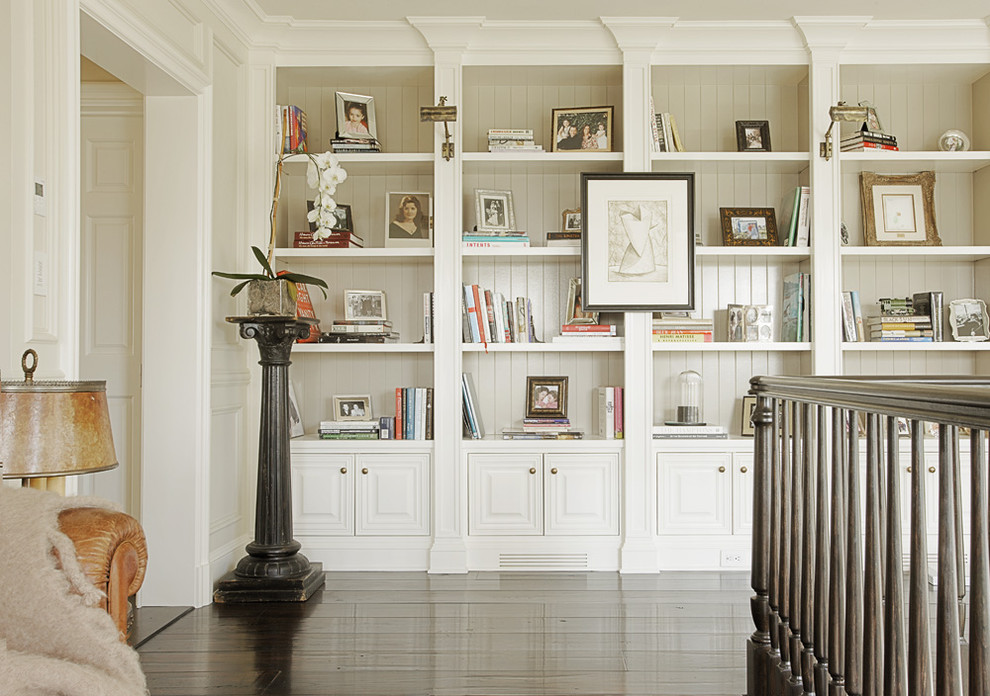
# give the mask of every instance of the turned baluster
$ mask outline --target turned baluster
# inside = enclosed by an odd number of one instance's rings
[[[828,686],[829,604],[829,546],[828,443],[826,420],[826,407],[817,405],[817,453],[816,457],[817,477],[816,512],[817,534],[817,546],[815,576],[815,614],[814,618],[815,634],[815,661],[814,690],[816,694],[826,695]]]
[[[817,478],[814,470],[816,450],[815,445],[815,408],[809,404],[801,404],[802,428],[801,438],[802,442],[803,518],[804,537],[801,562],[803,582],[801,588],[802,643],[803,647],[802,664],[802,678],[804,693],[814,694],[815,682],[814,678],[815,612],[815,569],[817,532],[816,517],[816,490]]]
[[[962,696],[961,662],[959,634],[956,526],[955,485],[953,479],[952,450],[955,428],[943,425],[939,429],[939,500],[938,533],[938,572],[936,652],[936,677],[937,693],[941,696]]]
[[[880,427],[879,414],[869,413],[867,417],[866,481],[864,598],[863,611],[863,696],[881,696],[883,692],[882,674],[883,656],[882,631],[882,551],[880,533],[881,522],[880,513],[879,433]]]
[[[781,459],[780,473],[781,477],[780,515],[779,590],[779,637],[780,661],[778,685],[774,693],[783,693],[790,678],[792,667],[791,659],[790,626],[791,597],[790,593],[791,575],[791,505],[792,481],[790,440],[791,420],[790,415],[791,403],[784,402],[783,416],[781,420],[781,443],[780,447]]]
[[[829,613],[828,641],[829,695],[834,696],[845,693],[844,661],[845,641],[845,589],[847,524],[846,519],[846,494],[845,459],[847,455],[846,438],[847,412],[838,408],[832,408],[832,438],[831,507],[830,534],[832,541],[830,560],[829,589],[828,599]]]
[[[912,696],[930,696],[933,692],[933,678],[929,632],[930,614],[928,599],[928,566],[923,426],[919,421],[915,420],[910,423],[911,437],[911,508],[909,600],[908,671],[908,693]]]
[[[791,669],[790,687],[793,693],[801,693],[803,689],[802,681],[803,673],[803,652],[802,633],[804,618],[802,596],[802,588],[804,580],[803,569],[803,552],[805,537],[803,506],[804,501],[803,424],[802,412],[807,407],[803,404],[793,403],[792,408],[793,435],[791,441],[792,452],[791,459],[792,470],[791,521],[791,574],[790,585]]]
[[[888,499],[886,525],[886,554],[884,636],[884,683],[887,696],[903,696],[907,694],[905,638],[904,627],[904,599],[902,561],[901,520],[898,451],[899,447],[898,432],[895,418],[890,416],[887,420],[887,487]]]
[[[971,694],[990,694],[990,603],[990,542],[988,531],[990,509],[988,505],[988,468],[985,445],[986,432],[974,429],[970,436],[971,450],[971,544],[970,569],[971,596],[970,603],[969,668],[969,690]]]
[[[845,691],[849,694],[859,695],[863,693],[863,621],[864,589],[862,531],[860,508],[859,453],[858,421],[856,411],[850,411],[847,469],[847,509],[848,513],[847,540],[846,606],[845,619],[846,635],[844,661]]]

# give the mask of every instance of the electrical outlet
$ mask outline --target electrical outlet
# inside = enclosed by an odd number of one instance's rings
[[[733,551],[723,551],[721,553],[721,567],[744,567],[747,565],[742,553]]]

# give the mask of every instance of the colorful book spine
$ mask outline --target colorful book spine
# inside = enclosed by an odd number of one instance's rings
[[[401,387],[397,387],[395,390],[395,439],[400,440],[405,439],[404,426],[402,397],[403,391]]]

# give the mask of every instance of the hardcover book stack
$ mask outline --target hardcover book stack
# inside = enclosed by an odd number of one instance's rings
[[[374,138],[348,138],[339,136],[332,139],[330,143],[331,152],[338,154],[343,153],[357,153],[378,152],[382,151],[380,141]]]
[[[728,439],[728,432],[725,426],[713,425],[661,425],[653,427],[653,439]]]
[[[874,317],[869,317],[866,321],[869,332],[869,340],[876,342],[933,342],[932,322],[929,315],[916,313],[913,303],[913,298],[880,298],[881,315]]]
[[[379,440],[379,420],[331,420],[329,421],[321,421],[318,431],[319,439],[364,440]]]
[[[569,418],[523,418],[522,429],[505,428],[502,432],[502,440],[516,440],[520,439],[535,440],[568,439],[583,439],[583,431],[572,430]]]
[[[465,231],[462,235],[462,248],[523,248],[530,247],[530,237],[523,231],[496,234],[474,231]]]
[[[462,305],[462,340],[466,343],[541,343],[536,338],[532,312],[532,301],[525,297],[517,297],[514,302],[505,299],[501,292],[488,290],[473,284],[464,286],[464,301]]]
[[[598,435],[605,439],[624,439],[624,420],[623,387],[603,387],[597,388],[598,428]]]
[[[652,338],[653,342],[662,343],[678,343],[682,342],[699,343],[709,343],[713,341],[713,319],[695,318],[687,316],[674,316],[662,314],[660,318],[653,318]]]
[[[533,129],[492,128],[488,132],[488,144],[489,152],[503,152],[522,151],[541,152],[543,147],[534,143]]]
[[[546,231],[546,246],[581,246],[582,234],[580,230],[569,230],[565,231]]]
[[[864,129],[841,139],[840,144],[840,150],[844,152],[855,151],[899,151],[897,140],[895,136],[881,132],[868,130]]]
[[[307,153],[307,121],[305,112],[297,106],[291,105],[287,106],[279,105],[276,108],[276,142],[281,143],[280,154]]]
[[[603,339],[609,339],[617,337],[617,326],[608,324],[562,324],[560,335],[552,338],[552,343],[568,343],[591,344],[599,342]]]
[[[333,229],[328,236],[321,239],[314,239],[312,231],[298,231],[294,233],[293,248],[364,248],[364,239],[350,230]]]
[[[399,334],[392,331],[392,322],[388,320],[335,320],[325,333],[320,336],[320,343],[395,343],[399,341]]]
[[[394,439],[403,440],[433,440],[433,387],[396,387],[395,395]]]

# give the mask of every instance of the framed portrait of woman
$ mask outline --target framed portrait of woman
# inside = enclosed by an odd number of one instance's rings
[[[428,248],[433,245],[432,226],[432,198],[430,193],[422,192],[388,192],[388,217],[386,221],[385,240],[385,247],[419,247]]]

